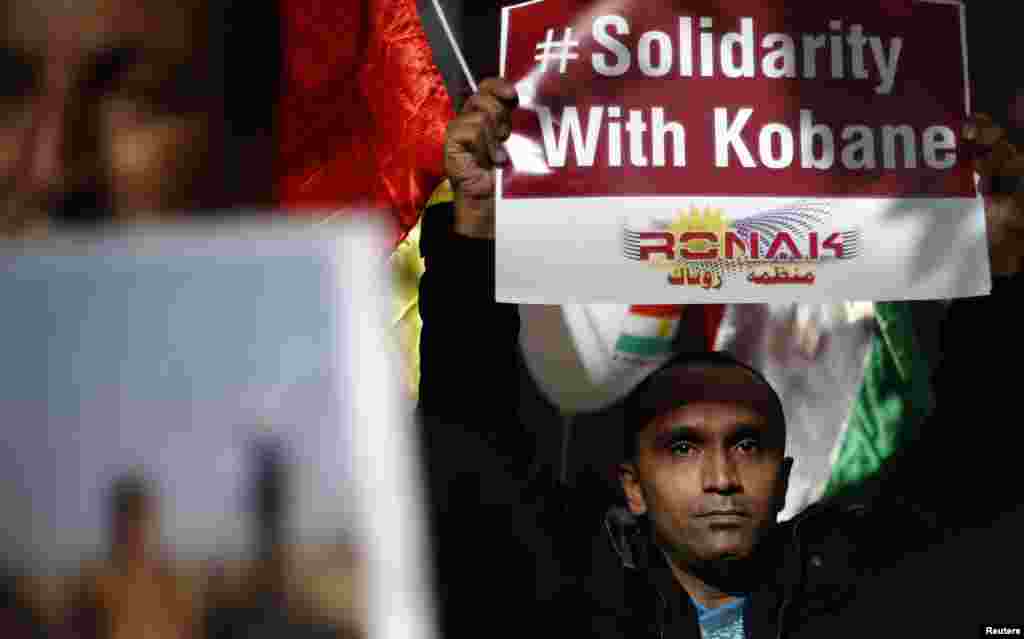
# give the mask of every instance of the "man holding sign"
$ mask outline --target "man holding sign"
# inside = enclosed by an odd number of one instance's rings
[[[1015,356],[1014,322],[1004,310],[1006,282],[999,278],[992,299],[956,302],[947,331],[947,357],[939,376],[939,412],[926,429],[933,434],[867,486],[875,499],[859,495],[812,507],[795,520],[777,526],[773,519],[784,497],[790,464],[779,441],[785,427],[776,395],[758,373],[718,355],[680,356],[651,376],[625,399],[622,415],[630,451],[619,471],[628,511],[612,510],[604,522],[613,539],[594,539],[594,549],[587,547],[599,520],[584,496],[574,495],[565,510],[550,505],[553,489],[542,492],[541,507],[534,512],[535,485],[511,496],[515,513],[475,528],[472,535],[489,535],[485,566],[446,562],[444,547],[464,540],[454,525],[442,539],[442,570],[449,570],[451,596],[468,626],[488,608],[465,606],[479,595],[460,589],[459,579],[501,575],[505,584],[516,588],[521,571],[502,551],[503,523],[558,567],[537,566],[536,598],[556,600],[563,617],[548,622],[600,636],[732,637],[793,636],[845,608],[866,590],[871,571],[936,539],[947,521],[983,519],[997,505],[1013,504],[1011,492],[999,485],[1011,477],[987,446],[985,496],[950,504],[948,498],[965,477],[982,470],[962,461],[948,468],[943,465],[960,450],[940,433],[968,417],[955,399],[965,397],[1003,397],[1010,385],[977,373],[985,351],[969,346],[981,325]],[[426,218],[422,248],[429,267],[420,287],[423,318],[421,410],[427,422],[427,437],[438,442],[460,431],[485,433],[516,428],[516,313],[513,306],[494,303],[494,239],[497,234],[494,167],[508,163],[508,151],[501,145],[513,133],[514,110],[520,98],[511,82],[486,80],[448,129],[447,168],[455,190],[454,210],[446,217],[436,208]],[[986,192],[995,177],[1020,174],[1021,160],[1000,129],[982,115],[954,129],[980,149],[973,167],[982,177],[992,269],[998,276],[1018,273],[1021,262],[1021,196]],[[443,371],[442,353],[453,353],[467,341],[466,328],[444,320],[442,309],[451,305],[488,326],[477,360],[488,365],[454,386]],[[1001,601],[987,589],[983,598],[953,587],[952,598],[928,600],[924,594],[905,592],[888,606],[905,605],[906,618],[926,629],[937,601],[957,603],[944,622],[952,623],[975,603]],[[486,495],[508,463],[489,467],[486,454],[467,456],[466,469],[479,463],[481,494]],[[912,585],[932,597],[937,589],[916,580]],[[993,551],[1005,561],[1015,555],[977,548],[978,555]],[[557,572],[553,585],[541,581]]]

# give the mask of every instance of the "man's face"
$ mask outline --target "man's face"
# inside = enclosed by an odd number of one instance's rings
[[[679,565],[696,566],[711,561],[749,558],[764,533],[773,526],[782,507],[792,460],[784,457],[784,433],[781,424],[771,424],[763,414],[747,403],[717,400],[692,402],[655,418],[637,437],[637,452],[633,461],[622,466],[622,482],[632,513],[649,515],[659,544]]]
[[[147,557],[157,550],[160,535],[158,518],[151,505],[147,504],[142,511],[128,514],[120,513],[115,516],[114,524],[113,547],[114,554],[126,559],[139,559]]]
[[[123,221],[165,217],[172,212],[218,205],[223,160],[218,139],[223,120],[221,85],[211,55],[206,3],[199,0],[0,0],[0,236],[40,235],[55,221],[107,219]]]

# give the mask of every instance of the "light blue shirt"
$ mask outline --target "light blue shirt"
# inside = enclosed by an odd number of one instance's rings
[[[699,623],[703,639],[745,639],[743,617],[746,601],[745,597],[716,608],[707,608],[691,598],[694,605],[697,610]]]

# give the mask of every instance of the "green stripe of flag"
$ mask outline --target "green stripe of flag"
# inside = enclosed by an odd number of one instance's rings
[[[887,459],[919,434],[919,430],[935,405],[930,380],[937,358],[936,346],[921,344],[915,328],[915,314],[922,314],[925,324],[935,323],[944,311],[936,302],[904,302],[899,303],[879,303],[875,305],[876,318],[881,330],[881,339],[875,340],[866,365],[864,380],[851,410],[845,434],[825,490],[825,496],[831,496],[857,484],[878,471]]]
[[[616,343],[616,350],[639,356],[655,356],[667,353],[671,351],[673,339],[669,338],[653,336],[641,336],[625,334],[621,334]]]

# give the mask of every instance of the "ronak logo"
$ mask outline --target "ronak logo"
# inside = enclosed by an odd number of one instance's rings
[[[835,230],[830,223],[830,211],[822,205],[802,203],[785,208],[760,212],[736,221],[729,220],[721,209],[691,207],[671,219],[653,220],[647,228],[634,228],[627,224],[623,229],[623,254],[627,259],[645,262],[656,268],[669,271],[666,279],[671,285],[700,287],[706,290],[720,289],[727,280],[744,274],[747,281],[757,285],[814,285],[816,267],[829,261],[853,259],[859,252],[859,232],[855,230]]]

